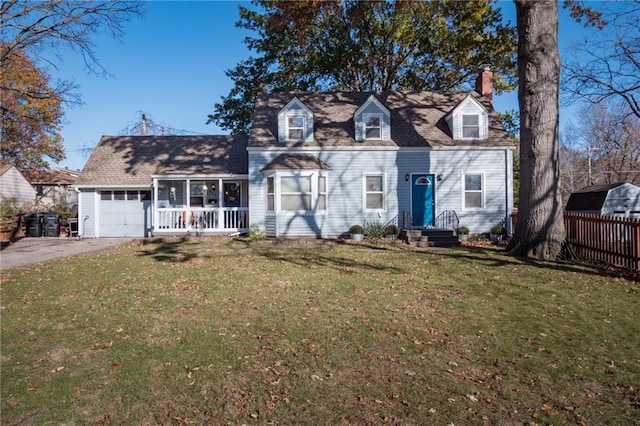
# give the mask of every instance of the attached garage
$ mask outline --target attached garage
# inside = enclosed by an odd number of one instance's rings
[[[99,195],[98,216],[97,224],[99,237],[145,237],[150,235],[152,214],[151,213],[152,208],[151,203],[152,198],[150,190],[102,190]]]

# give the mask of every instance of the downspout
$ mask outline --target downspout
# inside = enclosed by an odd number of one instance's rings
[[[80,217],[80,212],[82,211],[82,207],[81,200],[82,200],[81,196],[81,192],[77,186],[74,186],[74,189],[77,194],[78,204],[78,234],[77,236],[80,240],[83,233],[84,227],[84,220],[82,223],[82,227],[81,229],[79,217]]]

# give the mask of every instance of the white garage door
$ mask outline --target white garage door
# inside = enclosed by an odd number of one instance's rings
[[[99,218],[99,237],[143,237],[148,236],[151,225],[151,191],[141,191],[131,190],[129,191],[101,191],[100,197]]]

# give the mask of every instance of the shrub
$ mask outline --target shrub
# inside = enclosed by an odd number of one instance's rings
[[[385,230],[385,235],[398,235],[400,232],[399,228],[395,224],[391,224],[387,226]]]
[[[251,224],[249,229],[247,232],[247,237],[252,240],[260,240],[266,238],[266,231],[260,229],[258,225],[254,223],[255,224]]]
[[[349,232],[352,234],[363,234],[364,232],[364,228],[360,225],[354,225],[350,227]]]
[[[19,214],[21,213],[21,209],[18,204],[17,198],[10,198],[0,202],[0,215],[7,216]]]
[[[457,234],[462,235],[468,235],[469,233],[469,228],[465,226],[459,226],[457,229]]]
[[[497,224],[492,227],[490,231],[492,234],[501,235],[506,234],[506,230],[504,226],[501,224]]]
[[[367,239],[379,239],[384,237],[386,233],[386,229],[385,225],[381,222],[375,221],[377,222],[371,222],[366,224],[364,234]]]

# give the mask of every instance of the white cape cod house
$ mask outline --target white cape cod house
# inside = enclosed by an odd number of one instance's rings
[[[299,93],[262,94],[256,100],[251,133],[247,136],[165,136],[103,137],[78,178],[80,234],[84,237],[129,236],[199,233],[204,234],[243,232],[253,223],[273,237],[327,237],[347,234],[351,225],[371,222],[396,223],[404,228],[453,227],[464,224],[473,233],[487,232],[497,223],[507,223],[513,208],[513,144],[492,107],[490,72],[485,70],[479,77],[476,91],[465,92]]]

